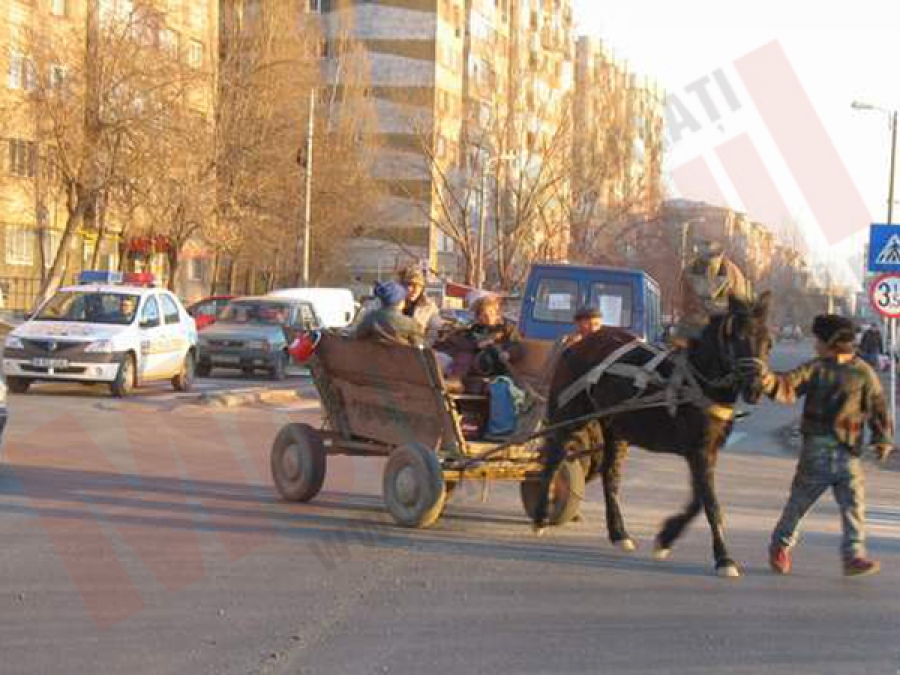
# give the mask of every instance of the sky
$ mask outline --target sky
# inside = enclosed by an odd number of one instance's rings
[[[861,0],[827,3],[820,0],[756,0],[746,3],[707,0],[574,0],[579,32],[599,37],[631,70],[658,83],[679,107],[669,106],[670,113],[686,113],[696,124],[681,127],[678,139],[671,138],[667,153],[667,176],[679,175],[679,169],[701,156],[711,168],[724,202],[762,220],[771,212],[756,214],[744,204],[739,183],[729,178],[717,152],[722,144],[748,133],[789,213],[768,218],[797,221],[814,256],[820,262],[834,263],[832,270],[839,279],[851,283],[862,270],[847,263],[849,256],[860,251],[868,235],[865,221],[886,222],[890,135],[887,114],[850,109],[856,99],[894,110],[900,108],[900,79],[894,74],[900,63],[900,2],[896,0]],[[782,49],[826,134],[804,154],[815,159],[790,165],[785,143],[774,136],[749,90],[735,65],[744,57],[773,46]],[[849,178],[834,193],[860,194],[865,212],[845,205],[857,203],[851,197],[833,205],[829,224],[821,217],[823,204],[800,186],[828,182],[812,164],[845,168]],[[770,84],[766,107],[774,116],[804,118],[806,128],[817,128],[818,121],[805,114],[795,95],[782,94],[785,68],[764,71],[760,85]],[[707,91],[717,99],[715,122],[692,84],[709,75]],[[684,198],[710,198],[690,182],[671,181],[670,188]],[[719,70],[734,96],[729,99],[713,75]],[[900,205],[895,204],[895,221],[900,220]],[[686,118],[682,115],[675,120],[682,126]],[[837,154],[830,155],[829,140]],[[740,102],[730,108],[726,101]]]

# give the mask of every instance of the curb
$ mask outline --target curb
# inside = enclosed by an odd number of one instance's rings
[[[314,394],[311,387],[304,386],[279,389],[257,387],[201,393],[198,397],[197,402],[202,405],[221,407],[234,407],[259,403],[282,404],[295,402],[302,399],[309,398]]]

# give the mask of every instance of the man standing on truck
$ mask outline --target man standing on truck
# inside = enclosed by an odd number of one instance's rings
[[[697,338],[711,315],[726,312],[728,307],[728,296],[733,295],[740,300],[750,300],[753,294],[751,287],[740,268],[724,254],[723,246],[718,242],[703,240],[698,243],[696,256],[682,272],[681,291],[683,306],[681,319],[677,327],[673,342],[678,346],[686,346],[689,340]]]

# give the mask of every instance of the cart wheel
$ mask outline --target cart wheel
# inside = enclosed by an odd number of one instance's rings
[[[442,511],[446,496],[442,470],[436,454],[423,445],[413,443],[396,448],[390,456],[384,470],[383,479],[383,491],[386,507],[398,525],[413,528],[427,528],[438,520]]]
[[[318,431],[306,424],[288,424],[280,430],[272,446],[271,459],[271,470],[277,491],[286,501],[306,502],[311,500],[320,492],[325,479],[327,464],[327,454]]]
[[[579,513],[585,489],[585,476],[581,461],[564,461],[560,466],[551,484],[548,519],[550,524],[555,526],[567,524]],[[541,480],[535,479],[523,481],[520,485],[520,492],[524,508],[529,517],[534,520],[540,495]]]

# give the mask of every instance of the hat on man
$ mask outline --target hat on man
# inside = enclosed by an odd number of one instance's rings
[[[574,321],[580,321],[596,319],[602,319],[602,313],[597,308],[590,306],[581,306],[576,311],[574,317]]]
[[[707,257],[708,258],[720,256],[724,254],[724,248],[721,242],[705,239],[703,239],[698,242],[697,247],[698,254],[703,257]]]
[[[816,316],[813,322],[812,329],[813,334],[820,340],[829,345],[852,342],[855,337],[855,326],[851,320],[841,316],[833,314],[826,314]]]
[[[405,287],[399,283],[391,281],[376,283],[373,293],[381,302],[385,306],[394,306],[403,302],[407,296],[407,291]]]
[[[415,285],[425,286],[425,278],[424,274],[420,268],[414,265],[410,265],[399,272],[398,276],[400,283],[406,286]]]

